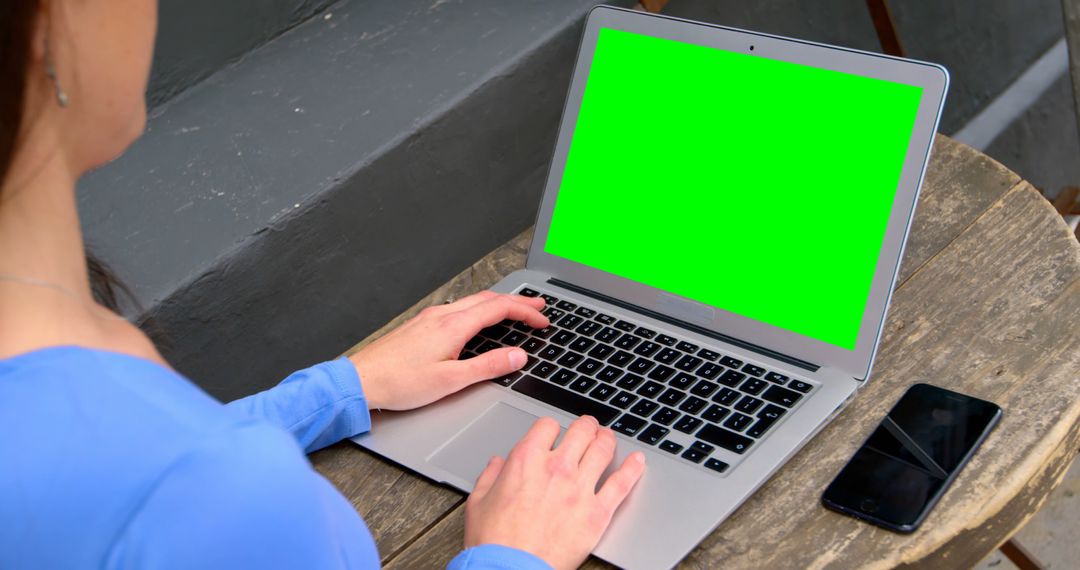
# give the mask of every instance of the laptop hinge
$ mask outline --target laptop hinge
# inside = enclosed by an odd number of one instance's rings
[[[690,330],[698,334],[718,340],[812,372],[816,372],[821,367],[812,363],[790,356],[720,333],[715,332],[694,324],[661,314],[651,310],[554,278],[548,278],[548,283],[637,313],[676,326]]]

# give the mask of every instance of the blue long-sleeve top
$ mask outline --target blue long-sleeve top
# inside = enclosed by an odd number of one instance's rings
[[[121,354],[75,347],[53,347],[0,360],[0,566],[5,569],[98,568],[377,568],[381,562],[370,532],[345,498],[311,467],[304,454],[371,429],[369,412],[354,365],[342,358],[295,373],[274,388],[224,406],[174,372],[149,361]],[[449,564],[452,569],[546,569],[550,566],[531,554],[495,544],[466,549]]]

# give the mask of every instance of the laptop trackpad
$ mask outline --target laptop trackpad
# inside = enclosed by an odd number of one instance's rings
[[[428,458],[429,462],[459,477],[469,483],[469,490],[492,456],[499,455],[505,459],[508,453],[539,417],[502,402],[498,402],[488,409],[478,418],[459,432]]]

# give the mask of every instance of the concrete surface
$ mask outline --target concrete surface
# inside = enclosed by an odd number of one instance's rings
[[[1069,570],[1080,567],[1080,543],[1077,539],[1080,535],[1080,458],[1078,458],[1066,474],[1063,482],[1055,491],[1041,510],[1017,533],[1017,538],[1023,546],[1039,559],[1048,569]],[[999,551],[995,551],[977,565],[975,570],[1017,570],[1016,566]]]

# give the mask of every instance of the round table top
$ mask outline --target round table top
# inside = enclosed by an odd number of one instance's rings
[[[918,204],[871,381],[843,411],[682,562],[680,567],[724,568],[925,567],[970,567],[1008,538],[1034,514],[1065,473],[1080,446],[1080,246],[1063,221],[1033,187],[984,154],[939,135]],[[915,534],[895,534],[824,509],[820,503],[821,492],[910,384],[928,382],[997,403],[1005,411],[1000,423]],[[346,442],[311,455],[314,465],[352,501],[373,532],[387,567],[442,567],[460,550],[463,536],[463,494],[417,476]],[[531,232],[527,231],[476,263],[360,343],[360,347],[427,306],[487,288],[508,273],[523,266]],[[585,566],[606,566],[591,558]]]

